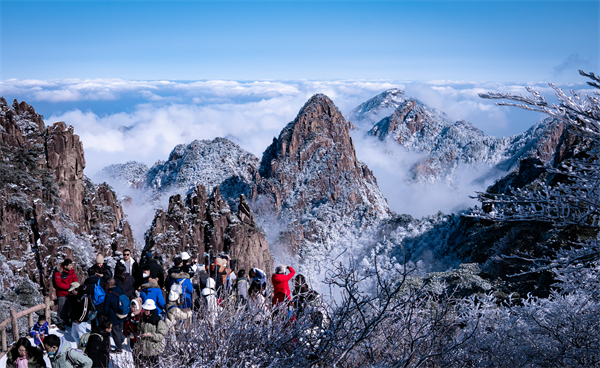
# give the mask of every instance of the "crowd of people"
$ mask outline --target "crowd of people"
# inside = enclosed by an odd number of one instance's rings
[[[53,367],[109,367],[111,353],[121,354],[126,337],[140,366],[156,364],[165,347],[165,338],[176,325],[190,326],[195,311],[203,311],[209,323],[215,324],[220,308],[232,303],[240,308],[257,311],[255,319],[267,318],[270,310],[277,311],[287,309],[292,317],[292,312],[303,313],[305,305],[317,299],[319,294],[309,288],[304,276],[296,274],[292,267],[279,265],[271,277],[272,297],[267,303],[267,272],[257,268],[235,270],[235,264],[225,253],[217,256],[204,255],[202,265],[186,251],[172,259],[173,265],[165,272],[162,263],[149,251],[142,256],[141,265],[133,258],[131,250],[125,249],[112,270],[101,254],[97,255],[94,265],[88,269],[86,279],[80,283],[74,269],[75,265],[71,259],[66,259],[56,267],[53,276],[53,283],[58,300],[57,326],[79,344],[76,350],[65,337],[49,333],[49,322],[41,315],[29,334],[31,338],[21,338],[8,353],[7,367],[46,367],[42,357],[45,351]],[[294,282],[293,295],[289,283],[293,278]],[[115,349],[111,351],[111,336],[114,341]]]

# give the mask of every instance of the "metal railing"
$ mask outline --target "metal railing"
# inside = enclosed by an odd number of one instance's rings
[[[0,359],[8,351],[6,330],[6,326],[10,323],[12,324],[12,332],[14,343],[20,338],[18,323],[18,319],[26,316],[28,317],[29,331],[34,326],[33,313],[34,313],[45,308],[45,315],[48,322],[50,325],[51,317],[51,308],[54,304],[47,296],[44,303],[35,306],[23,311],[17,313],[15,309],[10,309],[11,317],[8,318],[0,323],[0,334],[1,344]]]

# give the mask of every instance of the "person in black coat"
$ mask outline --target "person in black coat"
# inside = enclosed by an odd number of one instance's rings
[[[134,296],[135,286],[136,281],[133,276],[126,272],[126,268],[121,264],[117,264],[115,268],[115,276],[116,286],[122,289],[123,293],[131,300]]]
[[[167,272],[167,276],[165,282],[165,284],[167,292],[170,292],[171,278],[173,274],[178,274],[182,272],[181,266],[183,265],[183,261],[182,261],[181,257],[174,257],[173,260],[174,266],[170,268]]]
[[[108,320],[104,320],[100,326],[94,329],[92,334],[90,334],[87,343],[84,353],[91,359],[93,363],[92,367],[109,368],[110,352],[110,337],[112,329],[112,323]]]
[[[106,283],[104,279],[96,275],[96,271],[93,267],[88,270],[88,276],[84,282],[85,289],[86,289],[89,296],[93,301],[95,287],[100,280],[99,284],[106,292]],[[97,313],[96,317],[92,322],[92,327],[96,327],[102,322],[104,317],[103,313],[104,309],[104,303],[99,303],[101,304],[95,305],[95,308]]]
[[[146,252],[146,260],[142,267],[143,282],[147,282],[147,278],[144,274],[144,268],[150,271],[148,275],[149,277],[154,278],[158,280],[158,284],[162,289],[165,284],[165,278],[164,271],[162,267],[157,260],[153,258],[153,254],[150,252]]]
[[[105,318],[112,322],[112,336],[115,342],[116,348],[116,352],[121,352],[123,344],[123,326],[124,318],[120,319],[117,315],[119,312],[119,298],[123,293],[122,289],[116,286],[116,282],[114,278],[110,278],[107,283],[107,292],[104,307],[104,312]]]
[[[113,274],[110,266],[104,263],[104,257],[99,253],[96,258],[96,263],[89,269],[88,274],[89,276],[91,272],[102,279],[106,283],[108,279],[113,278]]]

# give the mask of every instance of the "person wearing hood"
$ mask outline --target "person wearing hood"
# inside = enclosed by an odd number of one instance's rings
[[[124,319],[118,318],[119,310],[119,298],[123,293],[122,289],[116,286],[116,282],[114,278],[112,278],[107,281],[107,291],[104,307],[104,315],[112,324],[112,336],[115,342],[116,349],[115,352],[118,353],[122,352],[123,344],[123,325]]]
[[[149,363],[150,366],[158,366],[158,356],[163,352],[165,345],[165,338],[168,332],[168,328],[166,324],[159,315],[156,305],[152,299],[147,299],[142,306],[144,311],[139,326],[141,355],[142,363]],[[141,364],[143,367],[145,364]]]
[[[7,353],[6,368],[19,368],[23,367],[32,368],[46,368],[46,363],[44,359],[42,350],[32,345],[28,338],[22,336]]]
[[[149,281],[143,285],[142,283],[140,295],[144,303],[149,299],[154,301],[156,307],[159,315],[164,313],[165,307],[165,302],[163,294],[161,289],[156,278],[150,277],[144,277]],[[148,266],[146,265],[141,268],[144,274],[150,274],[150,269],[144,269]]]
[[[44,339],[43,344],[48,354],[49,359],[53,368],[71,368],[75,367],[80,368],[92,368],[93,364],[92,360],[80,351],[72,348],[70,343],[62,337],[51,334]]]
[[[206,283],[206,287],[202,291],[202,295],[206,301],[206,315],[209,322],[214,325],[218,311],[217,297],[217,293],[215,289],[216,283],[213,278],[209,277]]]
[[[166,307],[167,314],[166,319],[167,324],[169,328],[173,327],[178,321],[183,320],[187,322],[192,316],[193,312],[191,310],[183,311],[178,305],[179,295],[173,291],[170,291],[168,295],[168,301]]]
[[[275,274],[272,275],[273,293],[273,297],[272,302],[274,307],[281,303],[289,301],[291,293],[289,286],[289,281],[294,277],[295,273],[294,269],[289,266],[278,265],[275,270]],[[289,274],[286,274],[286,269],[289,270]]]
[[[178,308],[184,309],[188,309],[192,307],[192,300],[193,286],[190,279],[190,275],[185,272],[179,272],[171,275],[170,280],[169,291],[175,283],[181,284],[181,303]]]
[[[126,267],[122,264],[117,264],[115,267],[115,276],[116,286],[122,289],[123,293],[131,300],[134,297],[136,281],[134,277],[127,272]]]
[[[108,266],[105,262],[103,255],[98,254],[96,258],[96,263],[88,270],[88,275],[93,274],[99,277],[106,283],[108,279],[113,278],[113,274],[110,266]]]
[[[144,269],[149,270],[150,272],[150,276],[158,281],[158,284],[161,289],[164,287],[165,281],[164,271],[162,267],[157,260],[153,258],[153,254],[150,252],[146,252],[146,260],[142,267],[142,272],[144,275]],[[140,281],[145,283],[145,278]]]
[[[63,308],[67,298],[69,294],[69,289],[72,283],[78,281],[74,268],[74,264],[72,260],[67,258],[61,264],[56,267],[53,277],[53,283],[55,288],[58,301],[58,306],[57,313],[59,317],[59,323],[64,322],[60,318],[61,312]]]
[[[170,291],[170,287],[173,281],[172,279],[172,275],[174,274],[178,274],[182,272],[181,265],[182,267],[183,263],[182,259],[178,256],[173,258],[173,267],[169,268],[167,272],[167,276],[165,281],[166,291],[168,292]]]

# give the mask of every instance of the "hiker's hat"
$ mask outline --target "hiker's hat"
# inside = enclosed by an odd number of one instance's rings
[[[142,308],[145,310],[154,310],[156,309],[156,305],[153,299],[148,299],[143,303]]]

